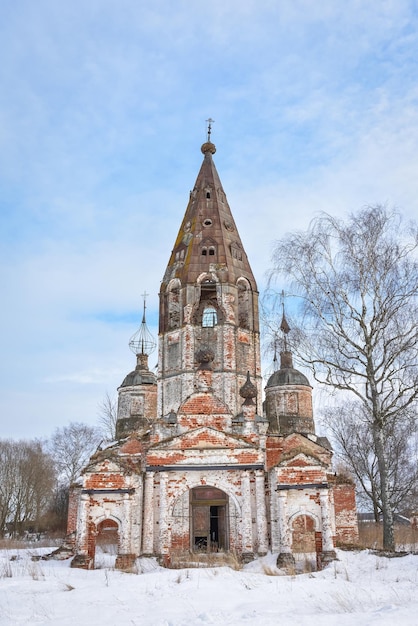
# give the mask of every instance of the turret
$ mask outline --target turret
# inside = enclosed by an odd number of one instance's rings
[[[293,367],[293,361],[292,354],[288,347],[287,335],[290,329],[283,310],[281,326],[284,337],[284,349],[280,354],[280,368],[272,374],[268,380],[265,390],[266,399],[265,404],[266,416],[270,422],[269,432],[285,435],[295,432],[306,434],[315,434],[315,427],[313,418],[312,397],[312,388],[306,376]]]
[[[116,428],[116,438],[120,439],[136,432],[143,433],[156,418],[157,414],[157,380],[155,374],[150,371],[148,365],[148,357],[155,350],[156,342],[147,328],[146,319],[146,302],[144,293],[144,304],[142,322],[139,329],[131,338],[129,342],[130,349],[136,356],[136,368],[126,376],[118,390],[118,408]]]

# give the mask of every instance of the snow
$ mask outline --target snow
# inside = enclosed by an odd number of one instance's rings
[[[70,561],[32,561],[31,556],[49,553],[51,549],[41,548],[36,550],[0,550],[0,626],[6,625],[115,626],[197,626],[201,625],[296,626],[308,625],[323,626],[409,625],[418,624],[418,556],[411,554],[402,557],[388,558],[365,551],[353,552],[337,551],[338,560],[320,572],[286,575],[275,567],[276,555],[270,554],[237,570],[226,567],[176,570],[160,568],[155,559],[137,559],[137,573],[124,573],[114,570],[114,555],[102,554],[98,560],[100,568],[93,571],[70,569]]]

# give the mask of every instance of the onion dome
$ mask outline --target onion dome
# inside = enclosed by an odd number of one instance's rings
[[[280,369],[273,373],[270,377],[267,383],[266,387],[273,387],[281,385],[298,385],[311,386],[306,376],[293,367],[292,354],[290,351],[285,351],[280,354]]]
[[[120,387],[132,386],[144,384],[156,384],[156,375],[149,371],[148,362],[148,357],[156,349],[156,341],[148,329],[146,322],[146,302],[145,300],[146,294],[144,294],[144,302],[142,322],[140,327],[132,337],[129,342],[129,346],[132,352],[136,354],[137,360],[136,368],[126,376]]]

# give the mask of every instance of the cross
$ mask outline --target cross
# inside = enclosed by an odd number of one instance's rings
[[[205,121],[208,123],[207,137],[207,141],[210,142],[211,130],[212,125],[214,122],[215,121],[211,118],[210,118]]]
[[[145,321],[145,317],[146,303],[146,298],[149,294],[145,291],[144,292],[142,295],[144,301],[143,312],[143,322]]]

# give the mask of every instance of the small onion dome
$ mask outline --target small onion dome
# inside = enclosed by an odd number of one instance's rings
[[[247,377],[246,381],[243,386],[239,389],[240,396],[244,398],[246,404],[253,404],[253,400],[257,395],[257,389],[250,379],[250,374],[251,373],[247,372]]]
[[[311,386],[306,376],[299,371],[293,368],[283,368],[273,373],[270,377],[267,383],[266,387],[273,387],[287,385],[296,385]]]
[[[156,384],[156,378],[155,374],[148,370],[148,356],[144,354],[137,354],[137,364],[135,369],[127,375],[122,383],[121,387],[133,386],[145,384]]]
[[[295,385],[311,386],[308,381],[307,377],[293,367],[292,353],[287,350],[280,353],[280,369],[273,373],[268,380],[266,387],[272,387],[292,384]]]
[[[201,152],[204,154],[208,153],[215,154],[216,150],[216,148],[214,144],[212,142],[208,141],[209,142],[205,142],[201,147]]]
[[[135,370],[129,373],[125,378],[120,387],[125,387],[146,384],[156,384],[156,376],[152,372],[144,370],[139,370],[135,369]]]

